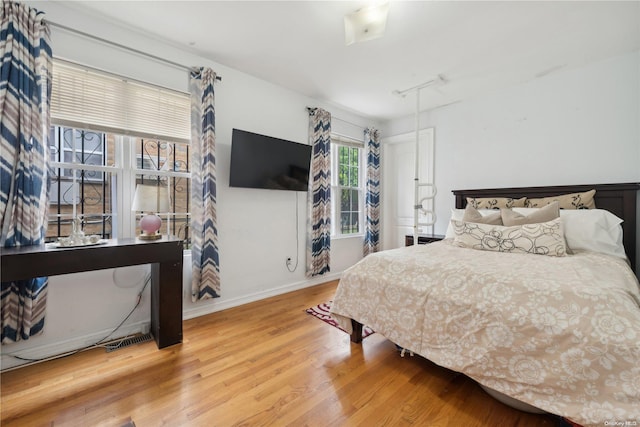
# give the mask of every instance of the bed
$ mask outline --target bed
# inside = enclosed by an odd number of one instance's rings
[[[535,253],[515,253],[464,247],[465,231],[476,225],[453,220],[454,234],[440,242],[395,249],[369,255],[343,273],[330,312],[341,327],[351,334],[352,341],[361,342],[362,324],[366,324],[399,346],[443,366],[471,377],[486,389],[571,420],[584,426],[609,425],[614,422],[640,423],[640,290],[636,274],[636,241],[637,197],[640,183],[578,186],[535,187],[454,191],[458,215],[469,199],[504,198],[511,200],[537,200],[561,194],[582,193],[595,189],[595,210],[560,210],[561,218],[527,227],[538,227],[546,237],[555,233],[548,223],[562,228],[560,235],[570,254],[546,250]],[[611,233],[618,232],[628,259],[590,246],[592,239],[579,228],[593,225],[581,219],[599,214],[610,218],[611,213],[622,220],[622,225],[611,228]],[[542,208],[523,209],[518,214],[525,217]],[[586,249],[578,244],[572,249],[573,238],[585,240]]]

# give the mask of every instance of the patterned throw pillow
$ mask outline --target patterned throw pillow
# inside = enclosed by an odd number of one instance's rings
[[[546,205],[558,200],[560,209],[596,209],[594,198],[596,191],[595,189],[586,192],[566,194],[541,198],[531,198],[526,200],[526,207],[534,208],[546,206]]]
[[[521,253],[555,256],[567,256],[566,244],[560,217],[548,222],[507,227],[502,226],[462,222],[464,221],[450,220],[455,233],[454,244],[461,247],[500,252]]]
[[[506,208],[521,207],[525,207],[526,197],[518,198],[520,199],[506,198],[478,198],[466,197],[467,204],[477,209],[495,209]]]

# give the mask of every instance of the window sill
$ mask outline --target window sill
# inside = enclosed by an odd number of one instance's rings
[[[359,234],[355,234],[335,235],[331,235],[331,240],[338,240],[349,239],[358,238],[363,239],[364,237],[364,233],[360,233]]]

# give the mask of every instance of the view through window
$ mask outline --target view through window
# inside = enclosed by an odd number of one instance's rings
[[[49,191],[50,199],[49,218],[46,236],[47,241],[53,241],[60,237],[68,236],[72,230],[72,219],[80,218],[84,234],[97,234],[103,238],[132,237],[140,232],[138,221],[142,213],[130,211],[131,202],[137,184],[152,184],[167,187],[171,198],[170,212],[159,214],[163,219],[162,233],[178,236],[184,240],[186,248],[190,247],[189,219],[191,193],[188,143],[169,142],[146,138],[139,138],[108,133],[54,126],[51,130],[50,141],[50,163],[53,173]]]
[[[333,201],[332,206],[333,230],[332,234],[336,236],[359,234],[363,232],[363,193],[363,142],[332,135],[332,195]]]

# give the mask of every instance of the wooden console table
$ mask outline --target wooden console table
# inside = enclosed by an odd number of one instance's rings
[[[151,264],[151,332],[159,349],[182,342],[182,294],[183,248],[182,240],[172,236],[153,241],[144,241],[136,239],[113,239],[104,244],[92,246],[65,248],[56,248],[45,245],[1,249],[1,268],[0,272],[2,281],[12,281],[33,278],[144,264]]]

